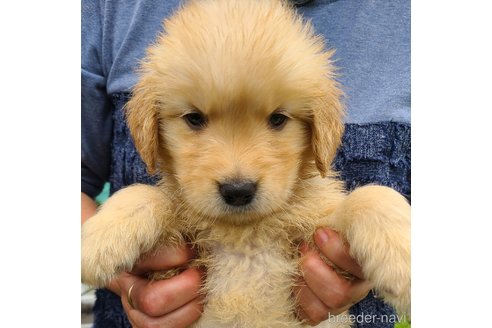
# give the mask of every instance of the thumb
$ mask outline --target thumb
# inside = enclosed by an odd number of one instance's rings
[[[364,279],[362,269],[355,259],[351,258],[349,245],[342,239],[338,233],[326,227],[322,227],[317,229],[314,236],[315,242],[323,255],[334,264],[341,269],[348,272],[356,277],[360,279]]]

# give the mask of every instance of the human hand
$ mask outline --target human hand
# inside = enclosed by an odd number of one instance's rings
[[[367,296],[371,288],[370,282],[364,279],[361,267],[349,256],[349,248],[335,231],[325,228],[319,228],[315,233],[314,239],[316,244],[323,255],[339,268],[352,274],[355,278],[351,281],[341,276],[331,267],[324,262],[315,250],[310,249],[305,243],[301,244],[300,249],[302,255],[301,260],[301,269],[303,274],[294,290],[298,298],[298,316],[309,324],[314,326],[325,320],[331,315],[337,315],[343,312]]]
[[[123,273],[111,281],[108,288],[120,296],[125,311],[133,327],[186,327],[200,318],[203,309],[202,296],[198,293],[202,282],[202,273],[196,268],[189,268],[174,277],[164,280],[148,280],[145,275],[150,272],[167,270],[182,266],[188,262],[194,255],[190,247],[182,246],[177,248],[164,247],[149,256],[144,256],[142,260],[136,264],[132,271]],[[128,299],[128,292],[131,287],[131,305]]]

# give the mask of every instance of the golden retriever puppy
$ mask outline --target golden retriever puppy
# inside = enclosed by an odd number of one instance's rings
[[[367,185],[347,194],[331,167],[344,127],[340,87],[334,79],[334,70],[322,39],[314,34],[312,27],[294,12],[286,2],[275,0],[194,0],[187,3],[165,22],[165,31],[150,49],[142,67],[141,77],[127,106],[127,119],[136,146],[149,170],[166,176],[158,186],[134,185],[117,192],[82,228],[82,280],[88,284],[102,286],[120,272],[131,269],[141,255],[161,245],[176,245],[186,238],[194,243],[199,251],[198,264],[208,268],[202,292],[206,295],[204,313],[194,327],[304,327],[295,315],[296,301],[291,290],[299,273],[298,243],[302,240],[311,241],[316,227],[327,226],[339,232],[350,243],[350,253],[362,267],[365,277],[371,281],[377,294],[401,312],[408,313],[410,309],[410,207],[404,198],[390,188]],[[319,327],[350,327],[350,323],[324,321]]]

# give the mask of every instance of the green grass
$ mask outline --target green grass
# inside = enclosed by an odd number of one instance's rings
[[[395,324],[395,328],[411,328],[411,324],[408,322],[404,321],[404,322],[397,323]]]

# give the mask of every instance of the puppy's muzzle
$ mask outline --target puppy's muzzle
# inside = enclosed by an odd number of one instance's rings
[[[218,187],[221,195],[224,201],[229,205],[238,207],[246,205],[252,202],[254,198],[257,188],[257,184],[254,182],[246,180],[236,180],[223,183],[219,183]]]

